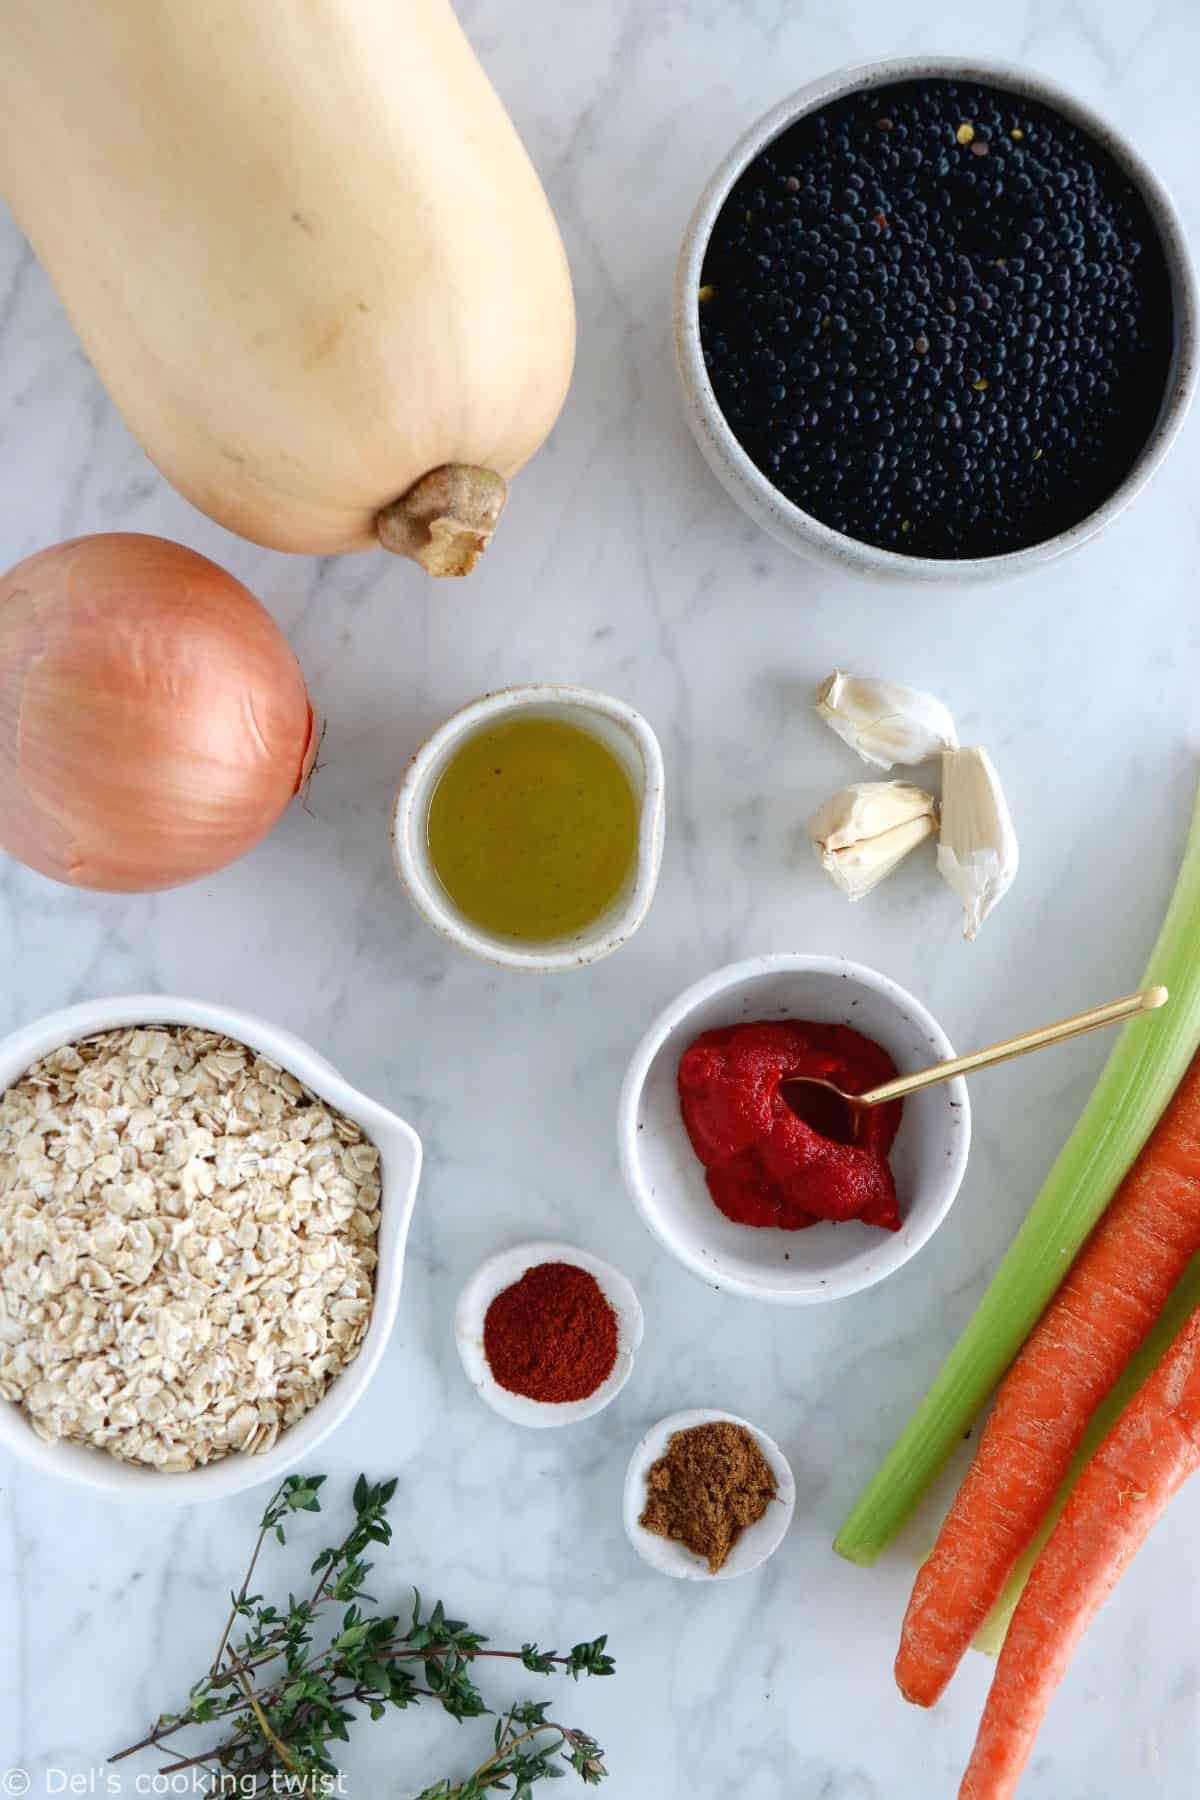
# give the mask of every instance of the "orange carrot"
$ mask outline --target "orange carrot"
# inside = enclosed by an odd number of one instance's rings
[[[972,1756],[961,1786],[959,1800],[1005,1800],[1014,1793],[1050,1700],[1085,1630],[1154,1524],[1183,1482],[1200,1467],[1200,1311],[1187,1321],[1158,1367],[1133,1398],[1078,1479],[1059,1520],[1033,1568],[1006,1635]]]
[[[1001,1385],[976,1454],[928,1558],[918,1573],[904,1621],[894,1674],[905,1698],[927,1707],[937,1700],[1001,1591],[1016,1561],[1039,1529],[1095,1410],[1149,1331],[1193,1254],[1200,1250],[1200,1060],[1195,1058],[1157,1127]]]

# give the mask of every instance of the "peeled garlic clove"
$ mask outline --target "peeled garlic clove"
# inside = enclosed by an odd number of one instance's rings
[[[852,902],[863,897],[899,864],[906,855],[935,832],[938,805],[931,795],[914,786],[899,782],[854,784],[834,795],[812,816],[807,828],[822,866]]]
[[[1012,820],[996,770],[985,749],[970,747],[950,749],[943,758],[942,826],[937,856],[938,870],[963,904],[965,939],[974,939],[984,919],[1010,888],[1019,867],[1019,848]]]
[[[941,701],[922,691],[885,681],[856,677],[837,670],[819,687],[815,710],[836,733],[869,764],[887,771],[896,764],[915,765],[958,747],[957,729],[948,710]]]

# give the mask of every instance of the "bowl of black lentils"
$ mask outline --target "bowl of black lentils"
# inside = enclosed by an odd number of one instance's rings
[[[865,574],[956,581],[1017,574],[1086,541],[1118,514],[1148,480],[1180,430],[1196,380],[1197,289],[1181,227],[1169,195],[1138,155],[1104,120],[1042,78],[1001,64],[906,58],[839,71],[778,104],[741,139],[712,179],[688,227],[675,280],[675,341],[689,424],[712,471],[750,517],[789,546]]]

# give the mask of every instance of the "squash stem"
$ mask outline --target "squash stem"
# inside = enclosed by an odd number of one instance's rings
[[[490,539],[505,504],[507,489],[503,478],[493,471],[469,465],[447,464],[431,471],[417,481],[406,494],[381,509],[375,521],[380,545],[392,552],[408,556],[434,577],[462,576],[471,572]]]

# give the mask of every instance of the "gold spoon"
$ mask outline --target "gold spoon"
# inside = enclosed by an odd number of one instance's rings
[[[779,1084],[783,1100],[802,1120],[822,1135],[853,1144],[859,1136],[864,1111],[976,1070],[1005,1061],[1162,1006],[1169,999],[1166,987],[1156,986],[969,1053],[896,1078],[858,1094],[847,1093],[836,1084],[822,1078],[802,1076],[787,1077]]]

